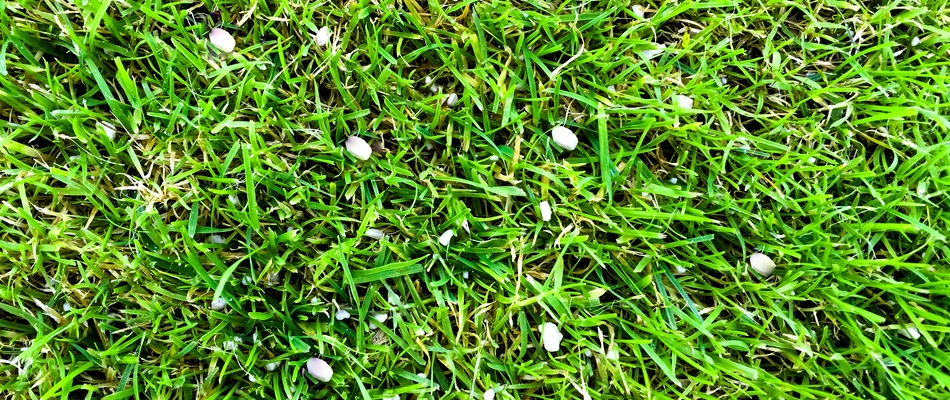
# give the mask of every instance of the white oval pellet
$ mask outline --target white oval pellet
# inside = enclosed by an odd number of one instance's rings
[[[608,360],[614,361],[618,361],[620,357],[619,351],[615,348],[611,347],[608,351],[605,357]]]
[[[114,125],[108,122],[100,122],[99,125],[105,135],[112,141],[114,141],[116,137],[116,129]]]
[[[542,201],[539,205],[540,212],[542,221],[546,222],[551,220],[552,214],[552,210],[548,201]]]
[[[578,139],[571,129],[562,126],[554,127],[551,132],[552,138],[559,147],[567,151],[572,151],[578,146]]]
[[[351,314],[346,310],[340,309],[335,314],[335,319],[338,320],[345,320],[349,318],[350,318]]]
[[[454,236],[455,235],[454,230],[450,229],[443,232],[440,236],[438,240],[441,245],[444,246],[448,246],[451,242],[451,241]]]
[[[542,345],[549,352],[557,352],[559,349],[561,340],[564,338],[556,324],[549,322],[547,322],[538,328],[541,333]]]
[[[644,18],[645,12],[645,8],[639,5],[634,5],[632,8],[633,13],[639,18]]]
[[[683,95],[676,95],[676,105],[682,108],[687,109],[693,109],[694,101],[691,97]]]
[[[320,47],[324,47],[328,45],[330,41],[330,32],[327,26],[319,28],[316,34],[315,39],[316,44]]]
[[[332,369],[327,362],[319,358],[311,358],[306,365],[307,372],[316,379],[321,382],[327,382],[331,380],[333,373]]]
[[[227,301],[222,297],[219,297],[214,299],[211,303],[211,309],[214,310],[219,311],[224,309],[227,305]]]
[[[899,334],[910,339],[916,340],[921,337],[919,330],[916,326],[911,325],[898,329],[897,331]]]
[[[660,44],[655,44],[656,48],[644,50],[640,52],[641,57],[646,60],[652,59],[662,54],[665,50],[667,46]]]
[[[374,330],[378,328],[376,324],[381,324],[385,323],[388,319],[388,315],[384,313],[375,313],[372,317],[372,318],[369,322],[369,327]]]
[[[753,270],[762,275],[766,277],[770,276],[773,272],[776,267],[776,265],[771,258],[764,254],[760,253],[754,253],[750,258],[750,263]]]
[[[372,149],[368,143],[364,139],[354,136],[350,136],[345,143],[345,148],[351,155],[359,160],[364,161],[368,160],[372,154]]]
[[[209,40],[212,45],[223,53],[229,53],[233,51],[236,45],[236,41],[231,34],[224,30],[219,28],[213,28],[209,34]]]
[[[371,228],[366,230],[365,235],[367,237],[375,240],[379,240],[386,236],[385,235],[385,234],[382,230]]]

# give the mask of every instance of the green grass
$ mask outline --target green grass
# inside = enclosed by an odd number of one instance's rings
[[[199,399],[239,398],[470,399],[493,389],[497,399],[926,399],[950,398],[950,246],[950,109],[950,8],[942,1],[629,1],[556,2],[400,1],[306,2],[231,0],[198,3],[155,0],[0,0],[0,391],[8,398]],[[235,54],[220,56],[209,48],[203,16],[216,8],[238,44]],[[353,134],[376,144],[374,158],[360,163],[344,151],[343,142]],[[563,153],[549,138],[555,125],[569,126],[581,139],[577,150]],[[328,384],[300,374],[310,357],[324,358],[336,372]],[[558,353],[542,349],[538,325],[554,322],[565,336]],[[762,251],[779,265],[767,279],[749,269],[749,256]],[[333,31],[329,48],[316,47],[314,35],[325,24]],[[538,217],[541,200],[555,206],[550,223]],[[447,249],[437,241],[447,228],[457,233]],[[370,227],[387,232],[381,242],[363,236]],[[368,327],[376,312],[389,316],[376,330]],[[898,333],[910,326],[920,330],[917,340]],[[351,319],[336,321],[338,306],[350,310]],[[461,96],[456,107],[444,106],[450,92]],[[682,108],[677,96],[693,98],[693,109]],[[434,94],[424,82],[428,76],[442,89]],[[213,311],[216,297],[228,305]]]

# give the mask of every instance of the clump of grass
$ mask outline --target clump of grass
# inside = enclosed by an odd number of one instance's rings
[[[281,3],[226,0],[186,9],[171,3],[8,0],[0,3],[0,388],[18,398],[382,398],[585,399],[650,398],[940,399],[950,396],[944,362],[948,315],[948,175],[946,7],[938,2],[867,4],[852,2],[517,2]],[[558,349],[548,352],[540,325],[557,328]],[[213,26],[235,39],[222,49],[208,36]],[[573,142],[551,134],[569,128]]]

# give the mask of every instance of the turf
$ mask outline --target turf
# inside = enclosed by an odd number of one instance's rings
[[[618,1],[399,1],[301,2],[254,0],[175,2],[156,0],[0,0],[0,397],[29,399],[221,399],[226,398],[471,399],[596,399],[938,399],[950,397],[948,225],[950,218],[950,77],[950,10],[943,1],[744,0]],[[206,36],[213,25],[232,33],[238,47],[230,55],[214,50]],[[311,356],[326,360],[335,372],[327,384],[300,373]],[[557,352],[545,351],[538,326],[553,322],[564,336]],[[344,150],[350,135],[372,143],[374,155],[363,163]],[[550,137],[555,125],[571,128],[581,144],[565,152]],[[760,251],[779,265],[769,278],[751,270],[749,258]],[[315,41],[322,25],[332,32],[327,47]],[[550,222],[539,217],[542,200],[554,206]],[[455,233],[447,247],[438,240],[447,229]],[[380,241],[365,235],[369,228],[386,233]]]

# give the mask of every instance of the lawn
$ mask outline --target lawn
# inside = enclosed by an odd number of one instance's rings
[[[381,1],[318,2],[274,0],[168,1],[160,0],[0,0],[0,397],[15,399],[693,399],[950,399],[950,225],[950,7],[943,0],[890,1],[825,0]]]

